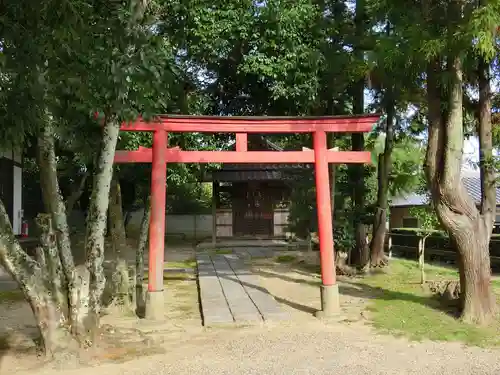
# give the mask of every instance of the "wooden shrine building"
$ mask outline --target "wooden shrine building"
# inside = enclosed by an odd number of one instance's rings
[[[287,231],[290,195],[293,183],[309,165],[299,164],[222,164],[221,169],[213,171],[207,175],[206,181],[211,181],[213,185],[212,213],[213,217],[213,242],[216,238],[239,237],[279,238],[285,237]],[[271,142],[261,135],[257,134],[248,134],[248,151],[284,151],[281,147]],[[230,150],[235,149],[234,144]]]

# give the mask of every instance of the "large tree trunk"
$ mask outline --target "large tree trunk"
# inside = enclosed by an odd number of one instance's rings
[[[491,235],[481,219],[473,223],[472,230],[458,233],[454,236],[457,248],[461,258],[460,267],[461,280],[463,280],[463,284],[461,284],[461,301],[462,305],[461,318],[465,321],[471,323],[486,324],[493,320],[496,312],[495,298],[492,292],[491,283],[491,270],[489,252],[489,239]]]
[[[113,272],[112,276],[113,288],[113,295],[115,304],[119,305],[126,308],[130,306],[130,288],[128,267],[126,258],[127,250],[127,243],[122,206],[122,197],[120,184],[115,172],[111,184],[109,199],[109,209],[108,213],[110,226],[109,231],[110,231],[113,250]]]
[[[349,167],[351,171],[351,183],[353,186],[353,193],[352,198],[354,206],[354,214],[353,221],[355,241],[355,248],[351,255],[350,263],[359,268],[363,268],[369,263],[369,248],[366,239],[366,230],[363,219],[365,212],[365,192],[364,165],[353,165]],[[355,20],[357,44],[355,48],[355,52],[357,57],[360,62],[364,60],[364,51],[361,43],[365,33],[365,0],[356,0],[356,13]],[[359,81],[355,83],[353,93],[353,114],[364,114],[364,95],[365,81],[363,76]],[[364,148],[364,135],[359,133],[353,133],[351,137],[353,151],[362,151]]]
[[[81,288],[76,294],[74,289],[70,290],[70,297],[75,304],[72,312],[68,307],[68,297],[63,268],[58,252],[58,248],[50,214],[39,214],[36,220],[40,233],[40,246],[37,250],[37,261],[41,270],[37,288],[36,298],[28,297],[42,336],[45,352],[53,355],[66,352],[70,349],[76,351],[78,347],[75,338],[83,332],[84,321],[77,318],[85,315],[87,308],[87,296]],[[71,285],[79,284],[75,279]],[[73,338],[70,332],[76,337]]]
[[[93,187],[87,219],[86,248],[87,266],[90,276],[89,291],[90,295],[89,302],[90,306],[89,327],[92,334],[99,325],[99,321],[101,310],[101,300],[105,285],[105,277],[103,268],[104,254],[104,237],[106,228],[110,186],[112,180],[114,155],[120,128],[120,124],[108,118],[103,127],[103,131],[98,160],[93,181]]]
[[[40,242],[41,246],[37,250],[37,260],[39,265],[45,272],[45,278],[47,281],[47,287],[51,292],[51,297],[54,303],[62,309],[61,313],[68,317],[68,294],[66,281],[61,261],[58,252],[58,247],[55,238],[55,234],[53,230],[51,214],[39,214],[36,219],[36,222],[40,232]]]
[[[0,264],[19,285],[32,309],[42,340],[41,345],[47,355],[54,355],[60,352],[66,352],[72,348],[76,348],[76,341],[72,339],[68,329],[69,319],[67,314],[68,308],[67,297],[63,290],[64,277],[59,259],[57,245],[51,224],[51,218],[48,214],[37,221],[41,224],[41,246],[37,251],[37,262],[22,249],[13,233],[9,218],[2,201],[0,199]]]
[[[373,229],[373,234],[370,246],[370,267],[379,267],[387,264],[387,258],[384,251],[385,247],[388,200],[389,184],[389,178],[392,164],[391,157],[393,146],[393,131],[395,110],[392,95],[389,91],[386,95],[387,106],[386,104],[386,114],[387,116],[385,130],[386,135],[384,153],[378,156],[378,180],[377,201]]]
[[[53,272],[51,270],[61,269],[65,277],[58,280],[60,289],[50,291],[59,299],[58,311],[66,317],[65,323],[69,326],[72,334],[76,336],[86,336],[88,320],[88,291],[89,275],[87,270],[83,267],[75,267],[71,246],[65,205],[59,187],[57,173],[57,163],[55,154],[54,133],[52,126],[48,121],[38,137],[38,160],[42,184],[42,189],[46,207],[50,214],[50,225],[46,223],[48,219],[43,219],[43,223],[40,228],[42,244],[48,231],[54,229],[57,241],[57,251],[51,246],[44,246],[45,260],[45,265],[42,269],[42,275]],[[61,303],[64,296],[67,303]]]
[[[54,135],[54,129],[48,120],[38,138],[38,165],[40,170],[41,184],[45,206],[51,216],[53,226],[56,232],[59,254],[65,277],[66,293],[72,290],[75,267],[71,247],[69,228],[67,220],[66,209],[59,187],[57,172],[57,164],[55,152]],[[76,302],[71,300],[71,293],[69,293],[69,303],[70,309],[74,308]]]
[[[491,274],[489,252],[489,240],[491,236],[490,218],[481,215],[462,183],[460,175],[462,159],[463,142],[462,85],[462,63],[458,56],[449,57],[446,73],[442,68],[442,61],[436,60],[429,64],[427,83],[429,114],[429,136],[426,157],[426,173],[433,202],[438,218],[457,248],[459,256],[461,291],[461,316],[464,321],[475,323],[487,323],[495,317],[496,305],[491,286]],[[446,91],[441,89],[440,79],[443,74],[448,75]],[[444,107],[441,102],[442,97],[448,99]]]
[[[355,248],[351,255],[351,264],[359,268],[365,267],[369,261],[369,248],[366,239],[366,231],[365,224],[363,219],[365,214],[365,197],[364,174],[364,165],[354,165],[349,168],[351,168],[351,183],[353,187],[353,194],[354,214],[353,221],[355,240]],[[360,151],[364,149],[364,139],[362,134],[352,134],[352,151]]]

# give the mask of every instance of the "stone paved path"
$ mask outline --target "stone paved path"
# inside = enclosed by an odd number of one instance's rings
[[[269,258],[273,257],[274,253],[272,249],[267,248],[263,247],[250,246],[248,247],[240,247],[234,248],[232,249],[233,253],[239,256],[244,258],[248,257],[253,258]]]
[[[200,299],[203,317],[203,325],[208,326],[231,324],[239,324],[260,323],[264,321],[279,320],[286,320],[288,316],[267,290],[259,285],[258,276],[250,272],[244,263],[242,258],[236,254],[222,255],[196,254],[200,292]]]

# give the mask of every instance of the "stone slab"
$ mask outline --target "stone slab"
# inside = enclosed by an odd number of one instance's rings
[[[281,320],[288,319],[289,317],[288,313],[284,311],[274,298],[268,291],[260,285],[258,276],[252,273],[247,269],[246,269],[240,260],[228,260],[240,282],[252,301],[259,311],[264,320]]]
[[[204,326],[208,327],[223,324],[231,324],[235,322],[226,300],[222,287],[211,259],[207,254],[198,254],[196,258],[197,259],[198,275],[198,279],[200,290],[200,296]]]
[[[214,265],[224,292],[227,302],[236,322],[243,321],[262,321],[262,317],[253,302],[249,297],[245,290],[224,256],[214,256],[213,259]]]
[[[205,326],[214,326],[232,324],[244,324],[249,323],[253,324],[269,320],[277,320],[286,319],[288,316],[266,289],[260,286],[258,276],[252,273],[245,264],[242,257],[252,256],[246,249],[246,255],[239,250],[231,254],[217,254],[213,255],[198,253],[197,258],[198,272],[200,291],[200,301],[202,306],[203,320]],[[262,256],[267,252],[254,248],[253,256]]]

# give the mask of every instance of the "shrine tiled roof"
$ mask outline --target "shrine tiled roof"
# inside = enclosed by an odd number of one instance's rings
[[[291,180],[295,179],[299,177],[297,172],[302,171],[311,167],[311,165],[303,164],[223,164],[221,168],[212,172],[209,177],[209,180],[213,180],[229,182],[248,181],[268,181]],[[280,152],[284,149],[260,135],[248,134],[249,145],[247,149],[256,151],[265,150]],[[227,148],[234,150],[234,143]]]
[[[461,179],[464,186],[468,193],[477,205],[481,203],[481,179],[478,171],[462,171]],[[390,205],[391,207],[414,206],[424,206],[428,204],[428,196],[425,194],[410,193],[412,194],[403,195],[393,199]],[[500,186],[497,185],[496,190],[496,205],[500,206]]]

